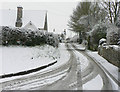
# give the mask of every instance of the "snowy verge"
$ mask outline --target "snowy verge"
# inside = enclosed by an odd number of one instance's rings
[[[99,63],[99,66],[103,67],[103,69],[107,75],[109,78],[109,79],[113,85],[117,83],[115,81],[113,84],[113,79],[112,79],[110,75],[116,80],[119,82],[118,79],[119,81],[118,77],[119,79],[118,72],[119,74],[118,69],[119,68],[110,63],[105,59],[98,54],[98,52],[86,51],[89,56],[94,59],[97,63],[98,65]],[[114,87],[115,89],[118,88],[118,85],[114,85],[117,87]],[[108,73],[111,74],[108,76]],[[104,70],[104,69],[105,69],[106,70]]]
[[[0,75],[6,74],[15,73],[23,71],[32,69],[42,66],[46,65],[53,62],[56,58],[57,60],[57,58],[56,54],[58,53],[54,53],[56,49],[51,46],[47,45],[45,45],[43,46],[27,47],[18,46],[2,47],[1,46],[0,51],[2,55],[2,61],[0,61],[2,65],[1,64],[2,68],[2,72],[0,72]]]
[[[5,74],[5,72],[9,73],[12,72],[14,73],[18,71],[18,70],[22,71],[23,70],[27,70],[29,69],[28,67],[24,67],[26,66],[24,65],[29,66],[30,64],[30,69],[35,67],[32,66],[38,67],[51,63],[56,60],[57,60],[57,64],[56,62],[55,64],[44,69],[37,72],[32,73],[30,74],[19,76],[14,77],[10,78],[5,78],[0,80],[0,82],[3,82],[13,80],[17,78],[17,79],[22,77],[31,76],[35,74],[40,73],[42,74],[53,70],[54,69],[63,65],[69,61],[70,57],[70,53],[67,51],[64,43],[60,43],[59,47],[58,48],[54,48],[48,45],[43,46],[39,47],[40,46],[32,47],[8,47],[10,48],[6,47],[0,47],[0,55],[2,60],[0,65],[2,66],[1,69],[2,67],[1,71],[2,70],[0,74]],[[25,61],[21,62],[21,59]],[[3,69],[3,68],[5,68],[4,72]],[[10,68],[14,68],[12,69],[8,69]],[[3,60],[4,60],[6,61],[3,62]],[[10,58],[10,59],[8,58],[9,56]],[[33,58],[32,60],[30,59]],[[9,62],[10,60],[11,62]],[[9,67],[7,66],[9,65]],[[18,65],[18,69],[17,67]],[[22,57],[24,58],[21,58]],[[27,60],[28,59],[30,60]],[[16,61],[18,62],[15,62]],[[10,66],[9,64],[10,63]],[[13,66],[15,67],[12,67]]]
[[[47,45],[42,46],[28,47],[22,47],[16,46],[18,47],[13,46],[9,47],[0,47],[0,59],[3,61],[0,61],[0,66],[2,66],[2,72],[1,70],[0,75],[12,73],[16,73],[18,72],[32,69],[42,66],[52,63],[56,60],[57,60],[57,64],[55,64],[55,68],[56,67],[65,63],[69,60],[70,56],[69,52],[65,50],[67,49],[66,48],[64,44],[62,43],[61,43],[58,48],[55,48],[51,46]]]
[[[87,54],[93,58],[101,65],[113,76],[114,76],[114,78],[118,80],[118,67],[117,67],[110,63],[105,59],[98,54],[98,52],[95,52],[87,51]]]
[[[54,66],[54,68],[57,67],[61,66],[65,64],[69,61],[70,58],[70,54],[66,48],[65,43],[61,43],[60,42],[59,47],[55,52],[56,57],[57,55],[57,62]]]
[[[22,71],[15,73],[5,74],[0,76],[0,80],[2,78],[12,77],[15,76],[19,76],[28,74],[39,71],[48,67],[55,64],[56,62],[57,64],[57,60],[54,61],[54,62],[47,65],[41,66],[34,69],[33,69]]]

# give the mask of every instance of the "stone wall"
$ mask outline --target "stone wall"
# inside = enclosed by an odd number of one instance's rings
[[[120,66],[120,46],[116,45],[112,45],[102,46],[103,45],[99,46],[98,51],[99,55],[100,55],[110,62],[111,63],[117,66],[118,67],[120,67],[119,64]]]

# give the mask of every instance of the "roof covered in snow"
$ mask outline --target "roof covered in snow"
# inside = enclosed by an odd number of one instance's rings
[[[25,25],[24,28],[26,29],[37,30],[37,28],[31,21]]]
[[[44,26],[46,11],[44,10],[24,10],[23,8],[23,15],[22,20],[23,24],[22,27],[23,27],[28,23],[30,22],[28,21],[32,21],[32,23],[38,28],[44,28]],[[15,24],[17,17],[17,10],[5,9],[1,10],[0,11],[0,18],[1,22],[0,20],[0,26],[14,26],[15,28]]]

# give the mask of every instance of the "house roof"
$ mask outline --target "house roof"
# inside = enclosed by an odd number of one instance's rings
[[[23,27],[26,29],[37,30],[37,28],[30,20],[29,23],[28,23]]]
[[[22,27],[23,27],[28,23],[30,22],[28,21],[32,21],[32,23],[38,28],[44,28],[45,19],[46,11],[44,10],[23,10],[23,15],[22,20],[23,24]],[[7,9],[9,10],[5,9],[4,10],[0,10],[0,18],[1,22],[0,20],[0,26],[14,26],[15,28],[15,24],[17,17],[17,10],[15,10]]]

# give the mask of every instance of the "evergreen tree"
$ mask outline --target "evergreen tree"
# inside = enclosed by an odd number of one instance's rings
[[[105,19],[106,13],[104,9],[105,8],[101,8],[98,2],[81,2],[77,5],[76,9],[73,10],[73,13],[70,17],[70,21],[69,19],[68,26],[69,26],[71,31],[78,32],[79,32],[79,37],[83,37],[84,40],[85,38],[85,36],[86,32],[90,31],[94,25],[98,23],[100,21],[104,21]],[[83,21],[86,21],[84,24]]]

